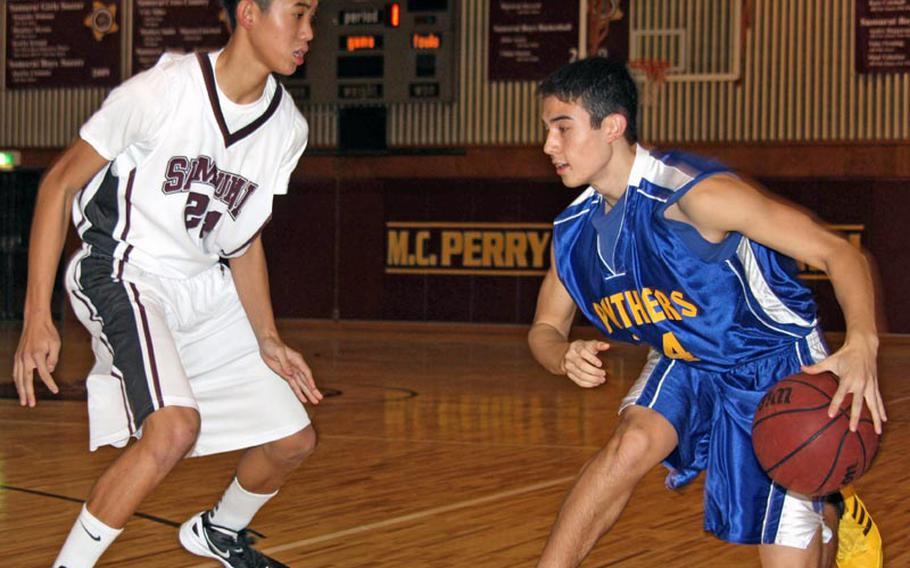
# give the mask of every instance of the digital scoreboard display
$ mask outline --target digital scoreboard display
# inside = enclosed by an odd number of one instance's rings
[[[346,105],[438,101],[451,102],[455,95],[457,40],[456,2],[452,0],[403,0],[396,2],[365,0],[341,0],[321,5],[319,18],[305,63],[295,75],[285,80],[286,85],[299,104],[327,104],[336,103]]]

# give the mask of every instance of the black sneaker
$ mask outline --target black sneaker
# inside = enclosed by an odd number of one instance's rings
[[[212,524],[209,518],[209,511],[204,511],[194,516],[180,526],[179,539],[183,547],[193,554],[217,560],[226,568],[290,568],[285,565],[271,559],[252,548],[253,540],[250,531],[246,529],[236,532],[230,529]]]

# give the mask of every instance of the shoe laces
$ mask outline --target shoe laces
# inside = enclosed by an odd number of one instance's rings
[[[271,566],[264,555],[252,547],[257,538],[265,538],[262,534],[252,529],[247,528],[236,531],[215,525],[206,516],[204,524],[208,527],[210,537],[220,547],[229,550],[242,560],[243,560],[247,568],[270,568]]]
[[[251,546],[255,543],[257,538],[263,538],[262,534],[248,528],[238,531],[235,543],[239,555],[248,562],[249,568],[269,568],[269,564],[265,556]]]

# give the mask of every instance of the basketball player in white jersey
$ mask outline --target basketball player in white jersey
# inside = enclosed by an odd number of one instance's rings
[[[53,566],[71,568],[92,567],[142,502],[182,458],[248,448],[237,465],[235,477],[216,507],[192,517],[180,528],[179,539],[188,551],[232,567],[281,566],[252,549],[246,529],[252,518],[315,447],[316,436],[302,403],[318,403],[322,397],[302,356],[283,343],[276,329],[270,301],[265,257],[260,232],[270,218],[273,195],[286,193],[289,178],[307,141],[308,125],[272,73],[291,74],[301,65],[313,37],[312,20],[319,0],[224,0],[234,31],[226,47],[212,54],[164,55],[155,67],[133,77],[112,92],[100,110],[81,128],[79,138],[50,169],[40,185],[31,239],[24,327],[14,362],[14,377],[22,406],[35,406],[34,373],[56,394],[53,375],[61,343],[50,316],[50,296],[70,210],[84,247],[69,262],[65,281],[76,314],[90,332],[96,361],[87,380],[91,450],[107,444],[120,447],[137,438],[98,479]]]

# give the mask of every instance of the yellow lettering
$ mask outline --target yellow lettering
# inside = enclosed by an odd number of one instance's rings
[[[462,253],[464,248],[464,239],[461,231],[443,231],[441,237],[441,262],[442,266],[452,266],[452,256],[457,255]]]
[[[658,302],[653,299],[652,296],[653,291],[648,287],[642,289],[641,295],[643,303],[646,309],[652,323],[657,323],[666,319],[665,314],[657,309],[658,307]]]
[[[651,323],[643,307],[640,296],[636,290],[632,290],[624,293],[632,315],[637,325],[642,325],[644,322]]]
[[[698,315],[698,310],[696,306],[685,299],[684,295],[679,291],[674,291],[670,293],[672,299],[682,310],[682,316],[687,317],[694,317]]]
[[[426,243],[430,237],[430,231],[418,231],[415,236],[415,259],[418,266],[429,266],[432,264],[431,259],[424,254],[426,250]]]
[[[699,360],[699,359],[684,349],[676,337],[672,332],[668,332],[662,335],[663,343],[663,352],[668,358],[685,360],[690,362]]]
[[[504,265],[504,240],[501,232],[487,231],[483,233],[483,267],[499,267]]]
[[[614,326],[618,328],[619,327],[619,323],[613,310],[607,298],[603,298],[600,302],[593,304],[593,307],[598,316],[602,321],[608,333],[612,333]]]
[[[624,328],[629,328],[632,324],[625,310],[623,298],[625,297],[622,292],[610,295],[609,300],[614,306],[622,321]]]
[[[527,240],[525,234],[521,232],[508,231],[506,234],[506,266],[510,267],[514,266],[527,267],[526,249],[527,251]]]
[[[481,266],[481,258],[477,255],[482,252],[481,250],[481,233],[478,231],[466,231],[464,234],[464,247],[463,266],[468,267],[477,267]]]
[[[548,246],[551,236],[551,232],[535,231],[527,231],[528,241],[531,247],[532,253],[532,266],[535,268],[543,268]]]
[[[654,295],[666,315],[669,319],[678,321],[682,319],[680,315],[664,292],[660,290],[655,290]]]
[[[387,256],[387,265],[392,266],[398,266],[407,265],[409,233],[409,230],[403,230],[399,231],[393,230],[389,230],[387,234],[388,249]]]

